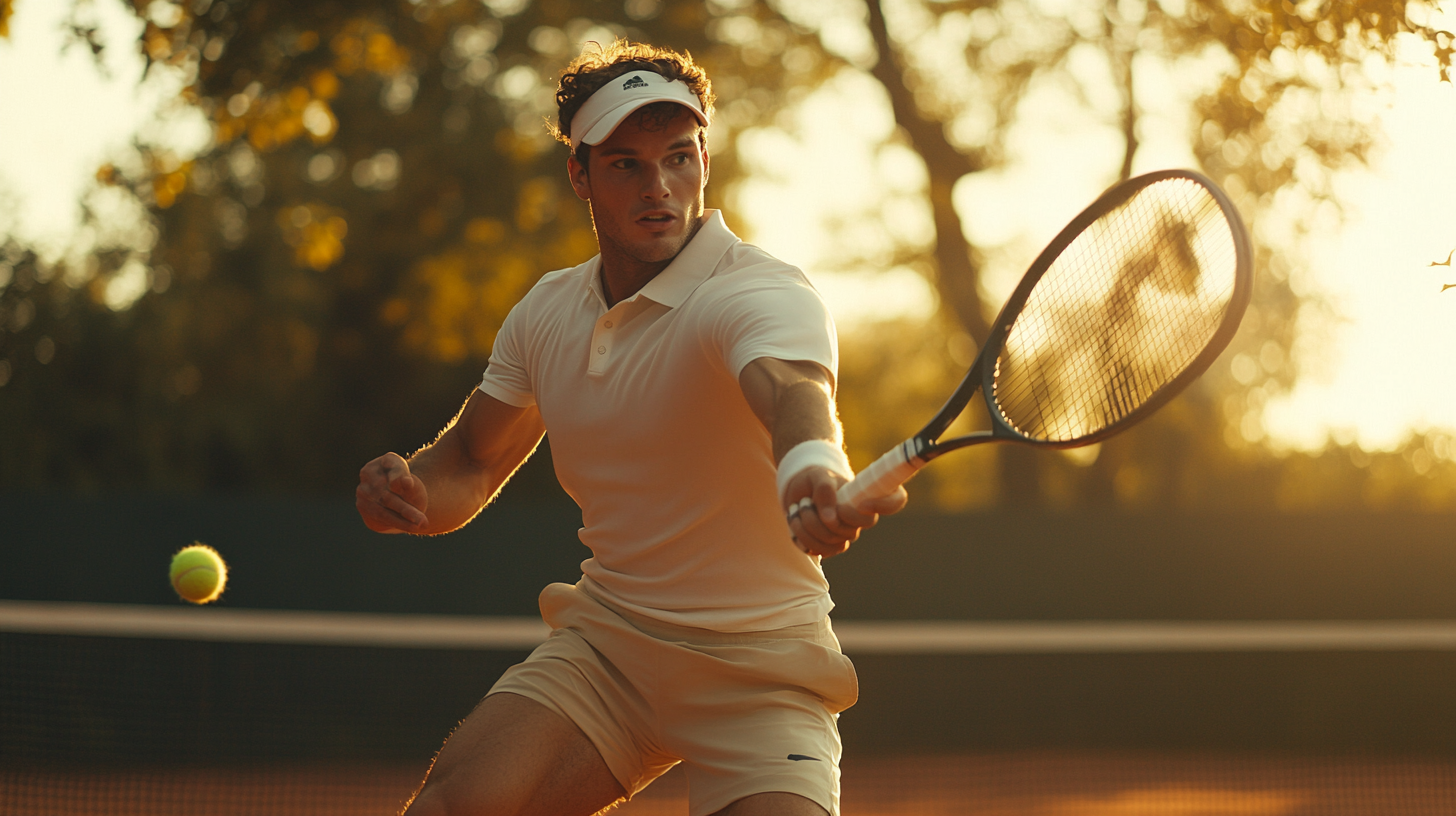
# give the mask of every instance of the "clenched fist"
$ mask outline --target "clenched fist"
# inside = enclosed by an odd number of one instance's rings
[[[410,472],[409,462],[397,454],[388,453],[369,462],[361,469],[359,486],[356,490],[356,507],[366,525],[372,530],[383,533],[418,533],[425,529],[428,522],[425,512],[428,507],[428,497],[424,483]]]

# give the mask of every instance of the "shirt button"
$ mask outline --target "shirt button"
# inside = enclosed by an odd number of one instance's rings
[[[597,350],[598,355],[603,354],[606,352],[605,346],[599,346]]]
[[[608,328],[612,328],[613,326],[613,322],[609,320],[605,322],[605,327]]]

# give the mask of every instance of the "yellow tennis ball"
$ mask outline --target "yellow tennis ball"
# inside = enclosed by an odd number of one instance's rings
[[[173,556],[169,573],[172,586],[182,599],[198,604],[208,603],[218,598],[225,588],[227,573],[226,565],[216,550],[199,542],[184,548]]]

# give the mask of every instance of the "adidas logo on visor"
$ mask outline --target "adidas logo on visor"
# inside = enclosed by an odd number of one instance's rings
[[[623,91],[635,88],[643,88],[648,87],[648,83],[640,77],[633,76],[620,87]]]

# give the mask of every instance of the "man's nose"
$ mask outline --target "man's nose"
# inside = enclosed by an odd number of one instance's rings
[[[665,174],[661,168],[654,165],[648,168],[645,174],[642,194],[645,199],[654,200],[666,198],[671,194],[666,182]]]

